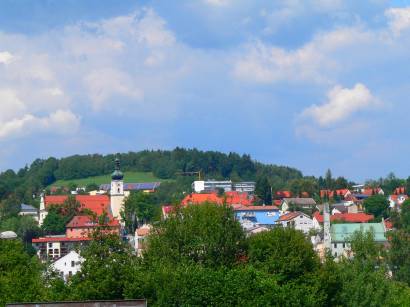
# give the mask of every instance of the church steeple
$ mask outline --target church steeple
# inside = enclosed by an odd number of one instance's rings
[[[111,176],[112,180],[118,181],[119,180],[123,180],[123,174],[120,169],[120,161],[118,157],[115,160],[115,169]]]
[[[123,180],[124,176],[120,169],[120,161],[118,157],[115,160],[115,169],[111,176],[112,179],[111,184],[110,196],[111,204],[111,211],[112,215],[116,218],[121,219],[120,213],[123,208],[124,200],[125,196],[124,189],[124,184]]]

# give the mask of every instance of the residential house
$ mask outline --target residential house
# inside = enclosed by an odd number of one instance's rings
[[[276,206],[251,206],[237,205],[233,205],[233,209],[236,217],[241,224],[249,225],[249,221],[254,226],[261,226],[269,228],[273,227],[280,216],[279,212],[279,208]]]
[[[394,208],[395,209],[400,210],[401,206],[408,198],[408,196],[407,195],[399,194],[401,195],[393,194],[395,195],[390,195],[388,199],[389,200],[390,208]]]
[[[296,210],[310,210],[313,212],[316,208],[316,203],[314,199],[312,198],[285,198],[282,200],[281,207],[281,211],[284,212],[291,211],[296,208]]]
[[[74,275],[81,270],[81,264],[82,264],[84,260],[77,252],[72,250],[69,253],[53,262],[50,267],[55,270],[60,276],[60,277],[64,279],[64,281],[68,281],[69,278]]]
[[[292,196],[292,195],[291,191],[287,191],[286,190],[282,191],[277,191],[275,194],[275,198],[282,200],[282,199],[287,198],[291,198]]]
[[[369,214],[361,213],[349,213],[345,212],[347,213],[338,213],[330,216],[330,221],[333,222],[340,221],[338,222],[355,223],[367,223],[373,220],[374,216]],[[318,211],[316,212],[315,212],[313,216],[313,220],[314,228],[317,229],[321,229],[324,221],[324,217]]]
[[[358,206],[352,202],[350,201],[348,202],[344,202],[330,205],[331,214],[334,215],[334,214],[347,213],[358,213]]]
[[[227,192],[222,196],[220,196],[216,193],[193,193],[186,196],[184,198],[181,202],[183,206],[191,204],[199,204],[208,202],[209,203],[213,203],[221,205],[225,203],[228,205],[236,205],[251,206],[254,202],[254,198],[247,193],[243,192],[231,191],[232,192]]]
[[[385,195],[385,194],[382,188],[378,187],[379,188],[363,188],[360,193],[368,196],[377,195]]]
[[[77,195],[73,197],[75,197],[76,201],[80,203],[80,209],[86,209],[91,211],[98,216],[102,215],[104,213],[111,213],[110,201],[110,197],[107,195]],[[44,220],[48,213],[48,209],[52,206],[56,206],[63,205],[66,200],[68,199],[68,195],[46,195],[41,198],[40,209],[39,224],[42,225]]]
[[[320,196],[323,200],[323,198],[329,198],[327,199],[334,198],[335,196],[339,196],[342,199],[344,199],[348,197],[352,194],[350,190],[348,189],[342,189],[330,190],[326,189],[328,190],[320,190]]]
[[[344,256],[346,257],[350,257],[354,256],[351,250],[351,245],[350,245],[352,236],[355,232],[360,231],[364,232],[371,231],[373,232],[375,242],[383,245],[387,244],[386,229],[384,223],[346,223],[344,224],[332,224],[330,229],[331,243],[331,252],[334,257],[337,258]]]
[[[119,236],[120,232],[120,224],[118,220],[111,217],[107,217],[107,221],[103,224],[99,224],[98,222],[93,220],[90,216],[74,216],[72,220],[66,225],[66,238],[86,238],[91,237],[93,232],[98,228],[100,228],[102,232],[107,233],[115,234]]]
[[[39,217],[38,216],[38,209],[33,206],[25,204],[21,204],[20,206],[20,210],[19,215],[22,216],[29,216],[33,217],[34,220],[38,221]]]
[[[407,192],[405,187],[399,187],[395,189],[393,193],[395,195],[406,195]]]
[[[216,192],[221,188],[225,193],[233,191],[241,192],[245,192],[250,194],[254,194],[256,183],[252,181],[246,182],[237,182],[235,183],[230,180],[219,181],[213,180],[208,180],[206,181],[200,180],[192,182],[192,189],[195,193],[199,193],[203,192],[207,193]]]
[[[150,233],[152,229],[152,226],[147,224],[145,224],[140,227],[141,228],[136,229],[135,234],[135,249],[137,253],[138,256],[142,256],[142,254],[146,247],[146,242],[147,238]]]
[[[32,239],[32,246],[36,249],[38,257],[43,261],[52,260],[56,260],[68,254],[70,251],[78,249],[82,246],[86,245],[92,240],[87,237],[69,238],[64,235],[58,235],[56,236],[49,236]]]
[[[292,227],[297,230],[299,230],[305,233],[306,234],[312,229],[314,229],[313,220],[306,214],[302,212],[297,211],[293,212],[290,212],[281,216],[280,217],[275,224],[280,225],[283,227]]]

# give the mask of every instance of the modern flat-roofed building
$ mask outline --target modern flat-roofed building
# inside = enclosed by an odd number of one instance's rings
[[[197,193],[206,192],[214,192],[221,188],[225,192],[237,191],[240,192],[246,192],[249,194],[253,194],[255,190],[255,182],[238,182],[234,183],[230,180],[226,180],[222,181],[211,180],[203,181],[199,180],[192,183],[192,187],[193,191]]]

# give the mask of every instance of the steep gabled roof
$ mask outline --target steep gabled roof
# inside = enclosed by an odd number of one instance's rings
[[[331,215],[330,218],[331,221],[337,221],[337,220],[341,221],[345,221],[351,223],[367,223],[375,218],[373,217],[375,216],[363,213],[342,213],[340,214]],[[322,216],[319,212],[315,212],[313,216],[319,223],[323,223],[324,219],[323,214]]]
[[[119,227],[120,225],[118,220],[116,219],[111,218],[107,224],[101,225],[95,222],[88,216],[74,216],[72,220],[65,226],[68,228],[89,228],[101,226],[115,227]]]
[[[297,217],[301,215],[303,215],[307,217],[309,217],[309,216],[301,212],[297,211],[293,212],[290,212],[279,217],[278,222],[280,222],[292,220]]]
[[[86,209],[90,210],[96,214],[96,215],[100,215],[104,213],[104,212],[109,213],[110,211],[110,198],[106,195],[76,195],[75,198],[81,205],[81,209]],[[52,205],[61,205],[67,200],[68,196],[66,195],[48,195],[50,196],[45,196],[44,200],[46,209]]]

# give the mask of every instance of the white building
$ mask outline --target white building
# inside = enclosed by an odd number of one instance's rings
[[[386,232],[386,228],[383,222],[381,223],[355,223],[333,224],[332,223],[330,231],[331,243],[331,251],[332,255],[336,258],[345,257],[349,258],[354,256],[351,249],[351,245],[350,245],[352,236],[357,232],[366,232],[371,231],[373,234],[375,242],[381,244],[387,244]]]
[[[297,230],[299,230],[307,234],[310,230],[315,228],[314,225],[313,220],[307,215],[301,212],[295,211],[297,212],[290,212],[281,216],[276,223],[277,224],[281,225],[283,227],[291,227]]]
[[[235,191],[242,192],[246,192],[250,194],[254,193],[255,189],[255,182],[240,182],[234,183],[230,180],[221,181],[211,180],[206,181],[193,181],[192,186],[193,191],[197,193],[206,192],[213,192],[219,189],[223,189],[225,193],[226,192]]]
[[[60,258],[53,263],[51,264],[51,268],[59,273],[60,277],[67,281],[70,277],[74,275],[81,270],[81,266],[84,260],[78,253],[74,251],[70,251],[68,254]]]
[[[38,222],[38,212],[37,208],[34,207],[30,205],[25,204],[21,204],[21,206],[19,214],[21,216],[29,216],[33,217],[34,220]]]

